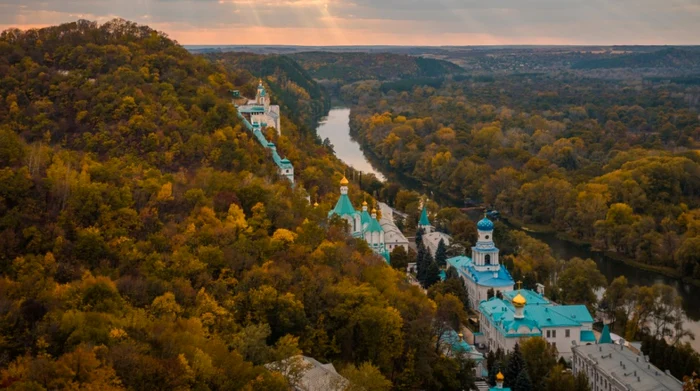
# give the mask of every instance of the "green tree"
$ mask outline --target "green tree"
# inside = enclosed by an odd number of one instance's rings
[[[584,260],[579,258],[573,258],[565,264],[563,271],[559,275],[557,283],[560,288],[561,296],[561,300],[566,303],[581,303],[585,304],[592,310],[593,306],[596,302],[595,290],[606,285],[606,279],[598,269],[596,264],[593,260],[589,259]]]
[[[436,262],[432,261],[429,265],[425,276],[425,280],[423,284],[424,288],[427,289],[440,281],[440,269]]]
[[[526,373],[525,368],[525,363],[521,352],[520,345],[516,343],[513,350],[509,353],[507,361],[506,368],[504,373],[505,379],[505,386],[513,388],[515,387],[516,381],[521,373]],[[527,380],[529,384],[529,376]]]
[[[447,249],[443,240],[441,239],[438,245],[435,256],[435,261],[438,265],[439,267],[443,268],[446,266],[447,254]]]
[[[396,269],[400,271],[406,271],[409,261],[409,255],[403,246],[398,246],[393,249],[390,255],[391,262],[391,266]]]
[[[527,371],[532,384],[535,389],[544,388],[545,380],[547,376],[557,363],[557,359],[558,353],[555,346],[548,343],[542,337],[532,337],[524,341],[520,348],[525,365]]]
[[[528,372],[524,370],[518,375],[514,384],[512,388],[515,391],[531,391],[535,390],[530,379]]]
[[[392,383],[383,376],[377,367],[368,362],[366,362],[357,367],[350,365],[340,371],[340,374],[348,380],[350,384],[344,391],[387,391],[391,389]]]

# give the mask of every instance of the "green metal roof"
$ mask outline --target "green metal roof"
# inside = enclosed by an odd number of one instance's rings
[[[358,212],[354,208],[347,194],[341,194],[333,210],[329,211],[329,216],[336,214],[340,216],[352,216]]]
[[[376,232],[383,232],[383,230],[380,224],[376,218],[372,217],[370,220],[369,225],[366,230],[373,233]]]
[[[369,213],[365,210],[364,209],[361,213],[361,223],[364,228],[365,224],[369,225],[371,221],[371,217]]]
[[[606,324],[603,329],[601,335],[601,336],[598,342],[600,344],[611,344],[612,340],[610,335],[610,331],[608,325]]]
[[[427,213],[427,210],[425,206],[423,206],[423,207],[420,218],[419,225],[424,226],[429,226],[430,224]]]
[[[594,342],[596,341],[595,336],[592,330],[581,330],[580,335],[580,340],[583,342]]]

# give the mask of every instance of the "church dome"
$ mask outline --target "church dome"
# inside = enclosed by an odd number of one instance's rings
[[[491,221],[486,217],[485,217],[477,223],[477,229],[483,231],[491,231],[494,229],[494,225],[492,221]]]
[[[515,307],[524,307],[526,303],[526,299],[519,293],[513,298],[512,302]]]
[[[345,176],[341,179],[340,184],[341,185],[348,185],[349,183],[348,179]]]
[[[496,376],[496,380],[499,381],[503,381],[504,379],[504,375],[499,371],[497,375]]]

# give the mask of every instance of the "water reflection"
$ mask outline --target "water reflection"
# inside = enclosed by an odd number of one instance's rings
[[[320,138],[324,139],[328,138],[333,146],[336,156],[352,167],[363,172],[374,174],[379,180],[384,181],[385,179],[384,175],[372,166],[366,158],[361,149],[359,144],[350,137],[349,126],[349,122],[350,108],[337,107],[331,109],[328,115],[320,120],[317,132]]]

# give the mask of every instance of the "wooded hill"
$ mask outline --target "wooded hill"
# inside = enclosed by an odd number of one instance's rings
[[[0,336],[0,388],[22,389],[177,390],[288,390],[289,380],[261,365],[302,353],[335,365],[353,384],[373,390],[404,389],[462,389],[471,386],[469,361],[439,355],[435,327],[465,316],[458,298],[446,292],[431,300],[372,252],[364,242],[348,238],[342,226],[325,218],[335,199],[343,166],[314,136],[300,130],[298,117],[283,118],[284,135],[274,140],[279,150],[295,164],[298,187],[279,177],[269,157],[238,121],[229,90],[252,91],[258,81],[251,71],[215,63],[189,53],[162,33],[119,19],[100,25],[84,20],[38,30],[7,30],[0,37]],[[357,205],[364,197],[352,183],[350,196]],[[315,208],[306,201],[304,189],[322,205]]]
[[[321,79],[339,81],[346,83],[362,80],[391,80],[411,78],[434,77],[440,77],[450,74],[463,72],[464,70],[454,63],[435,59],[397,54],[383,53],[344,53],[322,52],[307,52],[290,55],[315,79]]]

